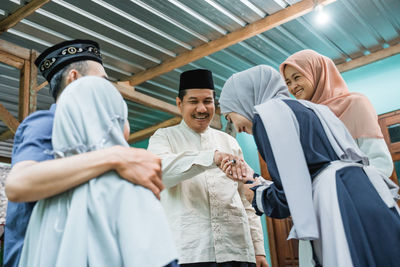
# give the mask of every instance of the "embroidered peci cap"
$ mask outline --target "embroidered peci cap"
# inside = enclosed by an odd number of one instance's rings
[[[46,80],[50,82],[52,77],[59,71],[63,68],[71,63],[79,61],[88,60],[92,60],[98,62],[102,65],[102,58],[99,46],[97,42],[89,40],[76,39],[76,40],[65,41],[48,48],[43,52],[39,56],[35,61],[35,64]]]

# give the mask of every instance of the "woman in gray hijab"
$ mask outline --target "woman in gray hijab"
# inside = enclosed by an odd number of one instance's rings
[[[28,227],[19,266],[61,267],[84,266],[108,267],[113,266],[176,266],[177,255],[163,209],[159,201],[149,189],[127,182],[113,170],[61,194],[39,201],[34,208]],[[119,92],[110,82],[98,77],[86,76],[71,83],[60,96],[55,114],[52,141],[55,157],[64,157],[117,145],[129,146],[124,137],[124,127],[127,123],[127,106]]]
[[[368,266],[397,266],[400,261],[398,250],[400,246],[400,223],[399,208],[394,199],[398,197],[398,187],[368,164],[368,159],[362,153],[345,127],[327,107],[304,101],[299,101],[289,98],[288,90],[279,73],[269,66],[261,65],[233,75],[228,79],[223,88],[220,99],[221,111],[239,132],[246,132],[253,135],[259,152],[267,164],[272,182],[260,178],[252,189],[252,203],[257,213],[276,218],[285,218],[291,215],[294,224],[288,238],[312,241],[315,262],[317,266],[335,267]],[[227,160],[222,167],[228,174],[231,163]]]

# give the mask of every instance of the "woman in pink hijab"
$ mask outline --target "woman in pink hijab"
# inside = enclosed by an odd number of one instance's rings
[[[360,148],[368,157],[371,165],[376,168],[388,177],[392,174],[393,168],[392,158],[385,142],[379,126],[376,113],[370,101],[363,95],[359,93],[350,93],[346,84],[332,60],[312,50],[302,50],[288,57],[280,66],[280,71],[291,93],[298,99],[308,100],[314,103],[327,105],[331,110],[346,126]]]
[[[302,50],[288,57],[280,66],[280,72],[284,79],[289,89],[290,93],[298,99],[308,100],[314,103],[326,105],[345,125],[361,150],[369,159],[369,163],[381,172],[388,177],[392,174],[393,168],[392,158],[385,142],[379,126],[376,113],[371,103],[364,95],[357,93],[350,93],[346,84],[332,60],[312,50]],[[301,267],[313,266],[312,261],[313,253],[309,242],[300,240],[299,245],[299,263]]]

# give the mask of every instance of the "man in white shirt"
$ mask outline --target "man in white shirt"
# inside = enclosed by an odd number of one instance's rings
[[[148,150],[158,155],[162,160],[163,182],[166,188],[161,194],[161,201],[166,211],[179,253],[179,261],[181,266],[200,267],[236,267],[258,266],[267,267],[263,242],[263,234],[260,219],[256,215],[251,205],[244,196],[243,184],[231,181],[219,167],[222,160],[228,157],[239,166],[232,174],[239,176],[246,175],[246,168],[241,168],[242,151],[234,138],[223,132],[210,128],[209,125],[215,113],[215,94],[211,71],[198,69],[181,73],[179,93],[176,102],[183,118],[182,122],[176,126],[160,129],[150,138]]]

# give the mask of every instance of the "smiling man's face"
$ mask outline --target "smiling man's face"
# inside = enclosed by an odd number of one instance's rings
[[[193,130],[198,133],[204,132],[209,125],[215,113],[214,96],[214,91],[210,89],[188,89],[182,100],[178,97],[176,99],[176,103],[179,109],[186,124]]]

